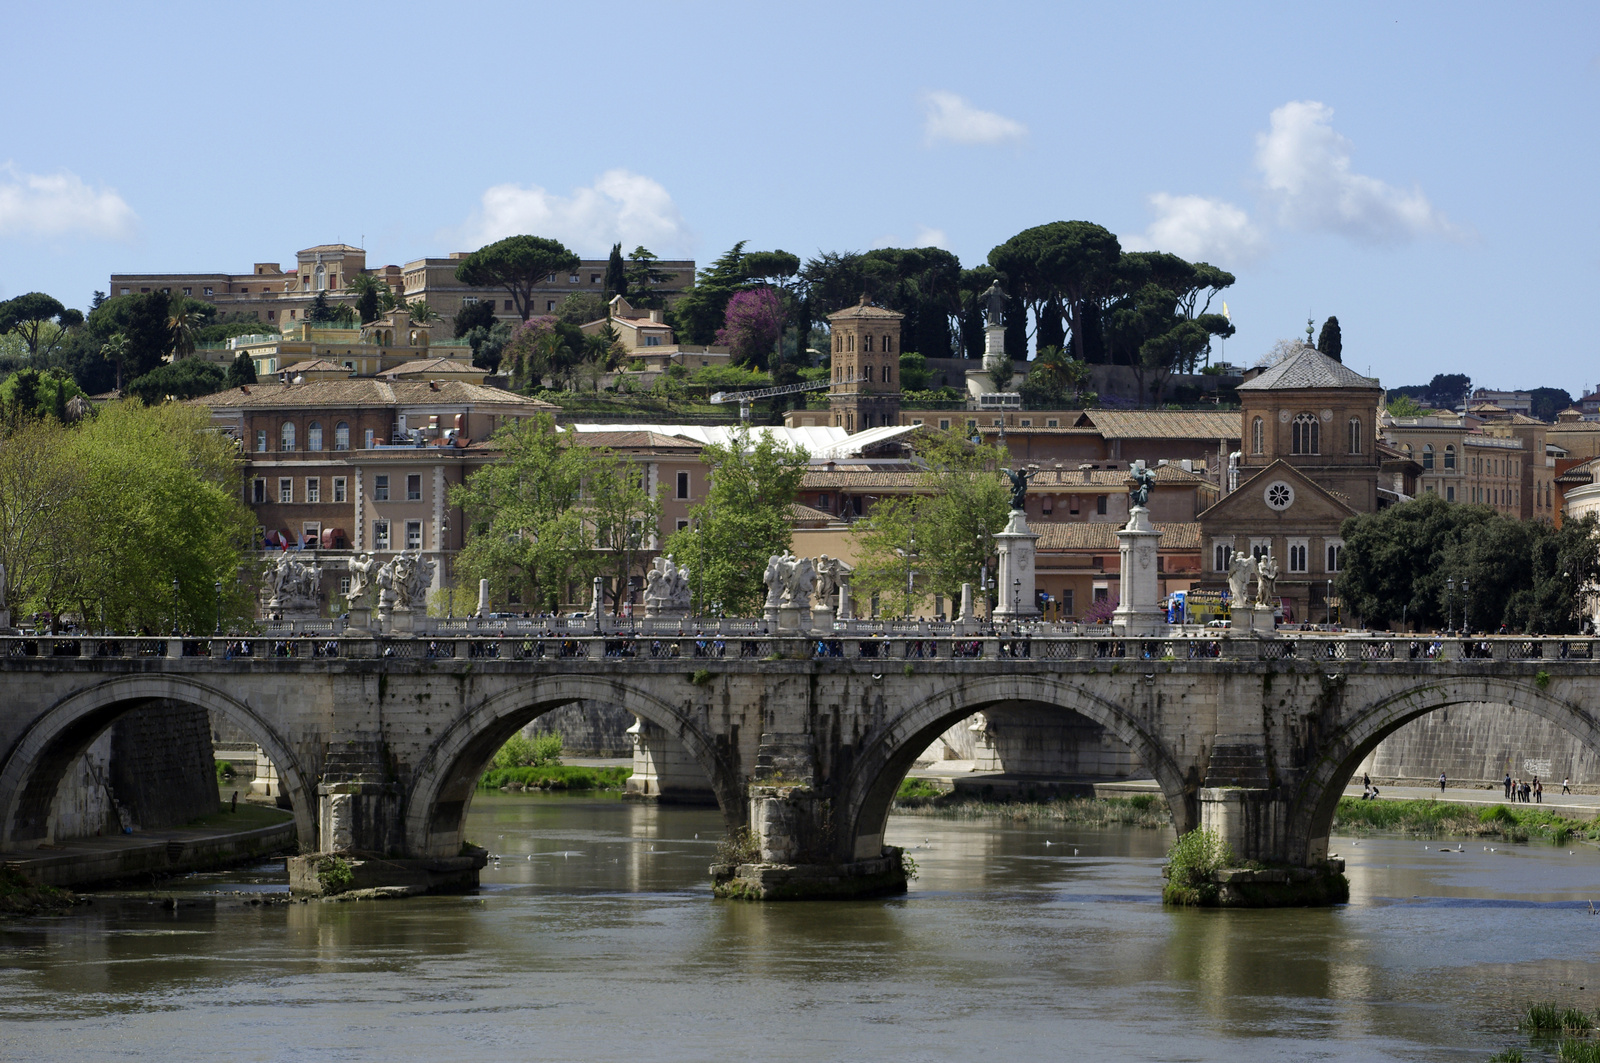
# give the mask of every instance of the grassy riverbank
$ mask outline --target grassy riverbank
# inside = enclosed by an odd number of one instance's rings
[[[954,819],[998,819],[1016,823],[1063,823],[1100,827],[1126,826],[1145,828],[1170,827],[1171,821],[1165,801],[1155,795],[1140,795],[1124,798],[1064,798],[1043,802],[1002,802],[959,797],[927,780],[906,779],[897,794],[894,811],[899,814]]]
[[[538,766],[492,768],[480,778],[480,787],[490,789],[562,791],[620,790],[633,771],[626,767],[589,767],[545,764]]]
[[[1515,805],[1471,806],[1434,800],[1364,800],[1346,797],[1341,799],[1336,811],[1334,830],[1348,834],[1360,834],[1377,831],[1432,836],[1492,837],[1513,841],[1546,840],[1559,845],[1574,840],[1600,840],[1600,821],[1563,816],[1535,805]]]
[[[12,869],[0,867],[0,915],[20,915],[33,914],[44,911],[69,908],[73,903],[71,894],[56,887],[37,885],[20,872]]]

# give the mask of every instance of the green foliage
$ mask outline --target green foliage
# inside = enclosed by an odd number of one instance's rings
[[[338,856],[329,855],[322,858],[318,863],[316,869],[316,876],[324,894],[330,896],[342,893],[349,889],[354,880],[353,870],[348,861]]]
[[[1168,903],[1203,904],[1215,902],[1219,887],[1211,880],[1216,871],[1238,865],[1238,860],[1230,845],[1216,832],[1204,829],[1196,829],[1178,837],[1168,853],[1168,883],[1163,896]]]
[[[214,393],[225,388],[228,374],[220,366],[192,358],[161,365],[129,383],[126,392],[147,405],[154,405],[170,399],[190,399]]]
[[[921,391],[926,389],[932,374],[928,367],[926,357],[919,353],[913,351],[900,354],[899,361],[899,379],[903,391]]]
[[[493,300],[479,300],[463,305],[453,318],[453,334],[455,338],[461,338],[468,335],[473,329],[481,328],[486,331],[494,327],[497,321],[495,313],[495,305]]]
[[[819,317],[855,304],[863,293],[875,304],[902,313],[902,350],[918,351],[929,357],[950,357],[959,351],[952,329],[963,313],[962,271],[957,257],[939,248],[879,248],[864,254],[829,252],[807,261],[798,276],[800,331],[808,331],[814,315]],[[977,349],[981,351],[981,329]]]
[[[1531,403],[1531,415],[1547,422],[1554,422],[1560,412],[1574,405],[1572,397],[1565,389],[1545,387],[1530,389]]]
[[[709,684],[713,680],[713,675],[709,670],[701,668],[694,671],[689,677],[689,681],[693,684],[699,686],[704,686]]]
[[[357,295],[355,307],[360,323],[364,325],[376,320],[382,311],[391,308],[395,305],[395,298],[388,284],[373,274],[364,272],[348,278],[347,287]]]
[[[246,351],[240,351],[228,368],[223,383],[223,388],[234,388],[257,383],[257,375],[254,361]]]
[[[1342,361],[1342,336],[1337,316],[1330,316],[1324,323],[1318,337],[1317,350],[1323,354],[1337,361]]]
[[[908,777],[903,779],[896,793],[896,801],[902,801],[910,799],[934,799],[946,796],[951,791],[927,779]]]
[[[981,567],[993,553],[993,535],[1003,529],[1009,510],[1009,490],[1000,470],[1009,464],[1009,455],[997,446],[973,446],[954,432],[930,432],[917,437],[914,445],[924,470],[918,477],[917,494],[882,498],[853,530],[861,553],[853,580],[854,592],[864,599],[875,592],[885,597],[885,610],[908,616],[920,602],[935,593],[959,601],[961,583],[978,584]],[[906,595],[908,567],[915,571],[912,602]],[[912,542],[912,557],[908,560],[904,552]]]
[[[497,322],[489,328],[477,327],[467,333],[466,337],[473,352],[473,364],[491,373],[498,372],[502,363],[504,349],[511,341],[515,333],[514,325],[504,322]]]
[[[742,431],[725,446],[714,444],[702,448],[701,461],[710,468],[710,488],[705,500],[690,509],[691,525],[670,535],[663,551],[691,568],[690,586],[701,614],[711,601],[719,601],[728,615],[753,615],[765,599],[764,575],[770,556],[786,552],[792,542],[789,511],[806,468],[806,454],[764,433],[755,443]]]
[[[194,335],[197,343],[221,343],[239,336],[277,333],[276,326],[265,326],[260,322],[252,320],[235,320],[200,326],[195,329]]]
[[[0,407],[8,423],[16,423],[19,419],[52,416],[58,421],[66,422],[66,403],[83,392],[67,373],[59,369],[47,369],[42,373],[32,368],[22,368],[0,383]]]
[[[1557,1049],[1557,1060],[1561,1063],[1600,1063],[1600,1042],[1570,1038],[1564,1038]],[[1521,1058],[1520,1053],[1517,1058]]]
[[[1531,1003],[1525,1006],[1518,1028],[1533,1034],[1586,1034],[1593,1029],[1594,1023],[1590,1015],[1582,1010],[1573,1006],[1562,1007],[1553,1003]]]
[[[899,854],[902,873],[908,882],[916,880],[920,874],[920,868],[914,859],[902,850]]]
[[[598,294],[590,292],[573,292],[565,297],[557,308],[556,315],[558,321],[575,326],[580,326],[608,317],[609,308],[605,300]]]
[[[590,465],[585,478],[585,510],[597,554],[595,569],[606,575],[615,614],[620,615],[628,593],[630,577],[636,573],[643,577],[645,550],[660,524],[661,498],[650,493],[646,485],[644,466],[604,448],[592,452]]]
[[[656,266],[657,256],[641,245],[636,247],[630,255],[625,274],[629,303],[637,309],[663,309],[666,300],[658,287],[676,279],[678,274],[662,270]]]
[[[551,273],[566,273],[578,268],[581,259],[557,240],[529,235],[516,235],[487,245],[461,259],[456,271],[456,280],[471,287],[503,287],[512,298],[515,310],[525,322],[533,315],[533,288]]]
[[[1508,1048],[1489,1057],[1488,1063],[1523,1063],[1525,1057],[1519,1048]]]
[[[705,386],[709,391],[732,389],[764,388],[773,386],[772,378],[767,372],[756,369],[750,369],[739,366],[728,365],[726,366],[704,366],[694,370],[689,378],[692,383]]]
[[[111,403],[77,425],[68,428],[49,418],[19,426],[0,448],[0,560],[7,570],[11,604],[16,613],[74,611],[93,627],[125,631],[170,631],[174,621],[187,630],[212,630],[216,613],[214,583],[221,582],[227,614],[238,616],[253,602],[253,587],[238,577],[243,554],[250,542],[255,520],[240,500],[233,442],[212,431],[206,411],[173,404],[147,408],[135,403]]]
[[[718,845],[714,862],[719,864],[736,865],[754,863],[758,862],[761,854],[759,836],[746,827],[731,831]]]
[[[628,291],[627,274],[620,243],[614,244],[609,254],[605,278],[605,300],[607,303],[612,296],[620,295],[626,298]]]
[[[531,740],[518,731],[495,754],[492,763],[495,768],[540,767],[559,764],[563,747],[563,738],[559,732],[536,733]]]
[[[919,409],[938,408],[942,406],[949,408],[965,408],[965,400],[962,394],[952,387],[946,386],[934,390],[914,391],[902,391],[902,409]],[[825,393],[820,395],[819,406],[827,407],[827,398]],[[959,404],[959,407],[949,407],[945,404]]]
[[[169,326],[169,297],[163,293],[156,291],[107,299],[89,314],[85,326],[88,335],[96,342],[103,358],[115,368],[115,384],[118,388],[160,365],[173,348],[172,330]]]
[[[1092,372],[1087,364],[1070,357],[1062,347],[1053,346],[1041,349],[1020,389],[1024,403],[1031,409],[1054,409],[1077,408],[1090,405],[1095,397],[1093,393],[1086,390],[1091,380]]]
[[[60,346],[68,331],[81,325],[85,318],[80,311],[69,309],[49,295],[39,292],[31,292],[0,303],[0,333],[16,333],[25,344],[29,360],[35,362],[48,357]]]
[[[625,767],[606,767],[602,768],[546,764],[548,765],[501,768],[492,768],[481,777],[480,786],[487,789],[506,788],[524,790],[566,791],[611,790],[621,789],[633,770]]]
[[[1600,838],[1600,824],[1593,820],[1575,820],[1541,806],[1509,807],[1503,804],[1482,808],[1433,800],[1364,800],[1342,797],[1336,811],[1335,828],[1349,832],[1376,830],[1432,836],[1498,837],[1513,841],[1527,841],[1533,837],[1563,845],[1569,837]]]
[[[1577,631],[1582,618],[1582,587],[1600,577],[1600,552],[1593,519],[1568,520],[1559,530],[1547,524],[1506,517],[1486,506],[1449,503],[1431,494],[1378,513],[1349,518],[1342,527],[1346,567],[1335,586],[1353,611],[1371,625],[1382,627],[1405,616],[1410,624],[1438,628],[1469,621],[1473,629],[1493,629],[1501,625],[1532,634],[1569,634]]]
[[[1413,398],[1407,395],[1399,394],[1389,399],[1386,405],[1386,409],[1390,416],[1396,418],[1412,418],[1424,416],[1431,411],[1424,407]]]
[[[714,343],[717,330],[723,326],[727,301],[745,286],[746,277],[743,267],[745,241],[739,241],[707,268],[699,271],[694,284],[686,290],[671,311],[678,343],[708,345]]]

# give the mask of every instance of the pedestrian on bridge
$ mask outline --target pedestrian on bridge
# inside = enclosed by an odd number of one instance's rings
[[[1504,780],[1504,795],[1507,800],[1511,799],[1512,791],[1512,778],[1507,770]]]
[[[1563,779],[1562,794],[1566,795],[1571,793],[1570,786],[1570,776]]]
[[[1440,790],[1442,795],[1444,794],[1446,787],[1446,783],[1447,781],[1445,772],[1441,771],[1438,780]]]

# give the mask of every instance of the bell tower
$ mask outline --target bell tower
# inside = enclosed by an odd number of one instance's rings
[[[854,433],[865,429],[898,423],[901,389],[898,372],[903,314],[870,305],[864,293],[858,304],[828,316],[832,338],[831,364],[832,368],[829,402],[833,425]]]

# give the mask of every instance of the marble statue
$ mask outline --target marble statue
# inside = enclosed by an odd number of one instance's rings
[[[809,558],[799,558],[787,551],[781,555],[771,555],[763,578],[768,590],[766,603],[768,608],[791,606],[804,609],[808,608],[817,583],[817,569],[814,561]]]
[[[783,583],[786,554],[776,554],[770,555],[763,577],[763,581],[767,588],[766,608],[775,609],[780,605],[783,590]]]
[[[380,591],[380,610],[397,606],[415,611],[425,610],[427,592],[432,583],[435,566],[434,562],[422,557],[420,551],[401,553],[379,568],[373,581]]]
[[[1279,569],[1274,559],[1269,555],[1257,562],[1257,581],[1256,602],[1257,606],[1276,607],[1275,583],[1279,575]]]
[[[1012,511],[1018,511],[1025,510],[1026,493],[1028,481],[1033,472],[1029,469],[1025,468],[1016,471],[1002,469],[1003,474],[1009,479],[1012,489],[1010,504]]]
[[[269,607],[273,609],[316,606],[320,587],[321,567],[313,563],[305,563],[285,551],[269,562],[265,574],[265,583],[270,592]]]
[[[1227,577],[1233,608],[1243,608],[1249,604],[1249,585],[1257,574],[1257,564],[1254,557],[1246,553],[1234,553],[1230,562]]]
[[[660,612],[686,610],[691,604],[690,573],[688,567],[677,565],[671,555],[663,555],[654,559],[646,577],[644,597],[647,615],[655,615]]]
[[[1143,461],[1139,460],[1135,462],[1130,472],[1131,477],[1135,481],[1135,485],[1130,492],[1130,502],[1132,507],[1144,507],[1148,505],[1150,492],[1155,480],[1155,473],[1146,467]]]
[[[347,601],[352,608],[358,608],[362,606],[370,585],[374,580],[381,565],[376,558],[368,552],[348,558],[347,565],[351,580],[350,589],[346,596]]]
[[[815,596],[818,601],[827,604],[835,604],[840,587],[848,583],[854,569],[841,559],[834,559],[824,554],[815,559],[814,566],[816,575]]]

